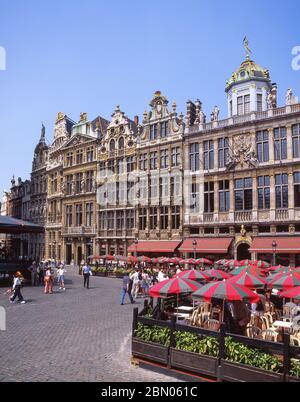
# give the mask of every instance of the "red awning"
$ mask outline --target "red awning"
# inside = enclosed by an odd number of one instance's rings
[[[228,249],[232,242],[233,238],[221,238],[190,238],[185,240],[179,249],[180,252],[192,252],[194,251],[198,253],[204,253],[221,254],[228,253]],[[194,249],[193,243],[196,239],[197,244]]]
[[[277,245],[276,249],[276,253],[282,253],[280,254],[291,253],[295,253],[300,254],[300,237],[294,237],[290,236],[288,237],[258,237],[254,238],[252,245],[249,251],[252,252],[264,253],[268,253],[273,254],[272,244],[275,240]]]
[[[181,242],[179,241],[141,241],[136,245],[134,244],[128,247],[128,252],[147,252],[147,253],[151,252],[156,253],[154,252],[169,253],[174,253],[174,252]]]

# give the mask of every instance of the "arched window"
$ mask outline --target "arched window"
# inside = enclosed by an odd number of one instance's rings
[[[119,140],[118,147],[118,149],[122,149],[120,150],[124,149],[124,144],[125,146],[124,142],[124,138],[122,136]]]
[[[115,140],[111,140],[110,143],[110,150],[111,152],[115,151]]]

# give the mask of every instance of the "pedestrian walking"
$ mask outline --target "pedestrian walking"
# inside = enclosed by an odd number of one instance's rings
[[[35,261],[34,261],[30,267],[29,270],[31,273],[31,285],[33,286],[37,286],[38,277],[37,272],[37,265]]]
[[[139,280],[139,273],[140,272],[136,271],[130,276],[130,280],[132,280],[132,297],[133,295],[136,299],[138,296],[140,283]]]
[[[66,272],[66,271],[62,263],[61,266],[58,268],[57,273],[58,279],[59,289],[63,290],[67,290],[65,288],[65,280],[64,276]]]
[[[44,293],[47,294],[52,294],[53,292],[53,272],[50,265],[49,265],[46,271],[44,280],[45,284]]]
[[[88,287],[86,288],[89,289],[89,284],[90,276],[92,276],[92,272],[91,268],[87,262],[83,267],[82,271],[84,278],[84,287]]]
[[[10,297],[10,301],[12,304],[15,300],[17,296],[18,297],[18,301],[22,304],[25,304],[25,301],[21,293],[22,276],[20,272],[18,270],[14,276],[13,285],[12,290],[14,293],[12,297]]]
[[[38,285],[43,285],[44,283],[44,267],[43,262],[40,262],[37,268],[38,281]]]
[[[128,275],[129,274],[125,274],[124,278],[123,276],[122,285],[120,303],[122,305],[124,305],[126,294],[128,294],[131,304],[134,304],[135,302],[132,296],[131,291],[133,280],[130,279]]]

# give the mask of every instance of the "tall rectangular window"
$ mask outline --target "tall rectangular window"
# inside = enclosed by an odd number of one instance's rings
[[[91,227],[93,224],[93,203],[87,203],[86,206],[86,225],[87,227]]]
[[[245,114],[250,113],[250,95],[246,95],[244,96],[239,96],[237,99],[237,103],[238,115],[242,115]]]
[[[73,222],[73,206],[71,205],[67,205],[66,208],[66,226],[68,227],[72,226]]]
[[[139,211],[139,230],[146,230],[147,222],[147,209],[145,208],[141,208]]]
[[[294,188],[294,206],[295,208],[299,208],[300,206],[300,172],[296,172],[293,174]]]
[[[76,153],[76,164],[82,164],[83,162],[83,150],[81,149],[82,150],[77,150]]]
[[[88,147],[87,150],[87,162],[90,163],[94,161],[94,151],[93,147]]]
[[[147,200],[148,196],[148,178],[146,177],[142,178],[141,178],[139,182],[139,198],[142,200]]]
[[[292,135],[293,153],[293,158],[299,158],[300,156],[300,124],[297,124],[292,126]]]
[[[119,203],[125,203],[127,199],[126,197],[127,193],[127,189],[126,191],[127,186],[127,182],[125,181],[120,181],[118,182],[117,183],[117,199]]]
[[[92,171],[87,171],[86,174],[86,192],[91,192],[95,189],[93,189],[94,181],[94,172]]]
[[[221,180],[223,181],[219,181],[219,211],[221,212],[225,212],[229,211],[230,207],[230,197],[229,180]]]
[[[160,185],[160,190],[159,197],[161,198],[165,198],[169,196],[169,177],[167,175],[163,175],[165,176],[160,177],[159,181]]]
[[[229,154],[229,142],[227,137],[223,138],[219,138],[218,143],[218,164],[219,168],[223,168],[226,167],[226,164],[228,160]]]
[[[114,230],[115,228],[115,216],[114,211],[108,211],[107,214],[107,229],[110,230]]]
[[[285,127],[281,127],[279,128],[275,128],[274,131],[274,156],[275,160],[282,160],[287,159],[287,146],[286,129]]]
[[[70,175],[66,176],[66,193],[67,195],[71,195],[72,193],[72,187],[73,175]]]
[[[192,143],[194,144],[190,144],[189,152],[190,166],[190,170],[194,172],[199,170],[199,143]]]
[[[204,185],[204,211],[205,213],[209,213],[214,212],[214,182],[205,182]]]
[[[154,140],[157,139],[157,134],[158,126],[157,124],[154,124],[150,125],[150,140]]]
[[[288,174],[283,173],[285,174],[279,174],[275,175],[275,190],[276,208],[288,208]]]
[[[108,159],[107,168],[108,172],[107,173],[108,176],[111,176],[115,174],[115,161],[114,159],[110,159],[109,161]]]
[[[139,169],[143,171],[146,171],[147,170],[147,166],[148,156],[145,152],[145,154],[141,154],[139,160]]]
[[[171,197],[180,197],[182,192],[181,179],[181,175],[179,174],[175,174],[170,177],[170,187]]]
[[[82,193],[81,192],[83,188],[82,186],[83,182],[83,173],[77,173],[76,176],[76,194]]]
[[[99,222],[99,226],[101,230],[105,230],[107,226],[106,227],[107,221],[107,212],[105,211],[101,212],[100,211]]]
[[[180,206],[173,206],[172,209],[172,229],[174,230],[178,230],[180,227]]]
[[[119,160],[118,158],[117,165],[117,171],[118,175],[121,175],[125,173],[125,163],[124,158],[120,158]]]
[[[258,194],[258,209],[270,209],[270,177],[268,176],[259,176],[257,179],[257,184],[258,190],[257,188]]]
[[[164,121],[166,122],[161,122],[160,125],[160,137],[163,138],[167,137],[168,135],[168,121]]]
[[[153,230],[157,228],[157,208],[155,207],[151,207],[150,210],[150,216],[149,214],[150,220],[150,230]]]
[[[68,152],[70,153],[67,153],[66,161],[67,167],[71,167],[73,164],[73,152]]]
[[[119,231],[120,230],[124,229],[125,225],[124,218],[124,212],[122,209],[121,211],[117,211],[116,214],[116,227]]]
[[[160,168],[167,168],[169,164],[169,159],[168,161],[169,156],[168,151],[167,149],[162,149],[160,152]]]
[[[159,197],[158,196],[158,181],[157,177],[151,177],[150,180],[150,195],[151,199]]]
[[[235,210],[238,211],[248,210],[252,210],[253,205],[252,194],[252,178],[247,178],[243,179],[236,179],[235,182]]]
[[[262,109],[263,103],[262,101],[263,97],[262,99],[262,94],[257,94],[257,110],[258,112],[262,112],[263,108]]]
[[[256,134],[256,144],[258,161],[261,162],[268,162],[269,160],[269,134],[267,130],[263,130],[265,131],[258,131]]]
[[[135,169],[135,157],[133,156],[129,156],[131,157],[127,157],[127,173],[130,173],[134,171]]]
[[[157,152],[151,152],[150,155],[150,170],[156,170],[157,168]]]
[[[100,177],[105,177],[106,175],[106,163],[103,161],[102,161],[99,163],[99,167]]]
[[[82,215],[82,204],[76,204],[76,208],[75,206],[76,212],[76,226],[82,226],[83,222]]]
[[[172,166],[175,167],[180,166],[181,161],[180,158],[180,147],[176,147],[172,148]]]
[[[161,230],[165,230],[168,229],[169,221],[169,211],[168,207],[165,206],[160,208],[160,228]]]
[[[211,140],[207,141],[204,141],[204,170],[210,170],[214,168],[214,142]]]

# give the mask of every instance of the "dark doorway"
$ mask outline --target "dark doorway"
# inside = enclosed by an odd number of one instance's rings
[[[239,245],[237,249],[237,259],[240,260],[251,259],[251,255],[249,251],[250,246],[248,244],[244,243],[243,243]]]
[[[82,251],[82,247],[80,245],[77,250],[77,264],[80,265],[83,257]]]
[[[66,261],[67,265],[70,265],[72,258],[72,245],[68,244],[66,246]]]

